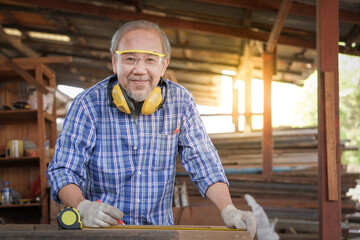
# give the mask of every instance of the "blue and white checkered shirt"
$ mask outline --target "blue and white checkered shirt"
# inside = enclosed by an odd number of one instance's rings
[[[162,108],[150,115],[144,115],[140,114],[136,121],[133,116],[120,111],[115,107],[111,107],[107,89],[110,78],[117,77],[112,75],[83,92],[76,97],[66,117],[62,131],[56,143],[56,151],[47,171],[47,175],[51,186],[52,198],[59,203],[58,192],[62,187],[71,183],[80,187],[85,198],[91,201],[99,199],[104,202],[116,207],[124,212],[123,221],[127,224],[137,224],[170,225],[174,224],[172,209],[172,200],[177,154],[179,152],[182,165],[205,198],[205,193],[208,187],[216,182],[228,182],[217,152],[206,132],[205,128],[196,108],[194,100],[190,92],[181,86],[167,80],[168,90],[167,98]],[[175,129],[180,125],[180,131],[174,135]]]

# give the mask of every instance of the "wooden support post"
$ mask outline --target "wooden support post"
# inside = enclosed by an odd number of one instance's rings
[[[40,175],[41,183],[40,181],[41,193],[42,215],[41,223],[48,224],[48,204],[47,185],[47,181],[46,172],[47,166],[45,162],[46,155],[45,150],[45,136],[46,134],[44,116],[45,112],[43,110],[43,94],[37,89],[37,103],[38,109],[37,113],[38,125],[38,142],[40,162],[39,161],[40,167]],[[43,76],[42,65],[40,64],[36,67],[35,72],[36,80],[39,84],[43,85]]]
[[[271,98],[271,86],[274,69],[274,65],[275,57],[273,53],[263,52],[263,71],[264,93],[264,99],[263,122],[263,135],[262,144],[263,166],[263,174],[267,174],[272,172],[272,152],[273,146],[272,129]]]
[[[253,57],[251,51],[250,41],[246,41],[245,43],[244,54],[244,62],[245,60],[244,70],[245,92],[245,121],[244,132],[251,132],[252,130],[252,88],[253,68]]]
[[[235,132],[238,132],[239,130],[239,123],[238,118],[239,120],[238,102],[238,89],[234,87],[235,85],[236,80],[237,79],[233,78],[233,82],[232,86],[233,92],[233,104],[232,115],[233,121],[235,128]]]
[[[317,28],[317,54],[318,88],[318,149],[319,195],[319,225],[320,239],[341,239],[341,224],[342,220],[341,215],[341,204],[340,191],[341,187],[340,176],[340,152],[339,129],[339,98],[338,94],[339,90],[338,81],[338,41],[339,37],[338,28],[338,0],[317,0],[316,12]]]
[[[272,78],[276,73],[277,69],[275,55],[276,57],[276,46],[280,37],[284,22],[289,12],[292,0],[282,0],[281,6],[278,13],[277,18],[274,24],[265,48],[264,47],[263,60],[263,71],[264,93],[263,129],[262,153],[263,155],[263,173],[267,174],[272,172],[272,150],[273,146],[272,131],[272,125],[271,102],[271,88]]]
[[[248,76],[250,75],[245,75],[245,119],[244,132],[252,132],[252,98],[251,94],[252,88],[252,79]]]

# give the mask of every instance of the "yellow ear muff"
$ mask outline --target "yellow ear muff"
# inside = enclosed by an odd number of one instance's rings
[[[135,108],[130,98],[125,95],[124,91],[120,85],[116,84],[113,88],[112,93],[113,102],[120,111],[129,114],[135,110]],[[159,87],[155,87],[152,91],[148,97],[144,102],[141,109],[141,113],[145,115],[149,115],[155,112],[163,101],[162,97],[161,88]]]
[[[141,111],[141,113],[145,115],[149,115],[155,112],[160,104],[162,103],[162,99],[161,88],[159,87],[157,87],[153,89],[149,97],[144,101]]]
[[[112,92],[113,101],[117,108],[121,111],[127,114],[130,114],[131,112],[129,108],[128,104],[121,89],[120,88],[119,84],[116,84],[113,89]]]

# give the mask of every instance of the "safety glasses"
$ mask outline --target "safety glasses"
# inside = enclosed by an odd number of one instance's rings
[[[120,59],[122,64],[126,65],[130,65],[132,66],[137,64],[140,59],[141,59],[144,64],[151,67],[160,65],[160,64],[162,60],[165,56],[165,54],[142,50],[128,50],[122,51],[116,50],[115,53],[120,54]]]

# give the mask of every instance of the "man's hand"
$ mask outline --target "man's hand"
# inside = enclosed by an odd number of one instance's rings
[[[116,220],[123,218],[123,213],[117,208],[105,203],[93,202],[86,200],[82,200],[77,207],[77,209],[80,214],[83,225],[89,227],[109,227],[120,223]]]
[[[221,212],[222,217],[225,224],[228,228],[245,229],[249,232],[250,232],[251,238],[252,239],[254,238],[256,231],[256,219],[253,213],[249,211],[245,211],[239,210],[233,205],[227,205]]]

